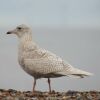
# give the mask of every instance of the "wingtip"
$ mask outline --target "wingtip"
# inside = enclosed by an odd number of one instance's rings
[[[95,74],[91,73],[90,72],[90,76],[93,76]]]
[[[91,73],[88,72],[87,76],[93,76],[95,74]]]

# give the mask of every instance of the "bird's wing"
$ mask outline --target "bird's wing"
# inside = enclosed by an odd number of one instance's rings
[[[25,59],[24,62],[25,66],[29,68],[31,71],[43,74],[53,73],[62,72],[63,71],[65,66],[64,65],[63,61],[59,60],[61,61],[50,59],[46,59],[42,58],[40,59]],[[70,68],[68,64],[68,70]]]
[[[32,49],[31,48],[32,45],[28,47],[31,49],[28,49],[28,55],[26,52],[25,55],[27,54],[27,55],[24,59],[24,64],[26,68],[32,72],[34,72],[42,74],[47,74],[51,73],[63,75],[72,75],[82,77],[85,75],[85,76],[89,76],[91,73],[86,72],[75,68],[73,67],[69,64],[64,61],[59,57],[52,53],[44,49],[40,48],[34,49],[36,50]]]
[[[65,68],[66,70],[72,67],[73,66],[68,65],[70,64],[64,63],[66,62],[62,60],[62,59],[51,52],[41,48],[37,47],[35,50],[32,48],[33,44],[30,45],[32,46],[28,45],[28,52],[25,52],[26,57],[24,59],[24,63],[25,67],[26,67],[30,70],[34,72],[37,72],[43,74],[44,74],[52,73],[63,72]]]

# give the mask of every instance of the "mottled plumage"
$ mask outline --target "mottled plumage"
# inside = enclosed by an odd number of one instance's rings
[[[24,25],[19,25],[17,28],[11,31],[7,32],[7,34],[9,34],[13,33],[17,35],[19,39],[20,43],[19,41],[18,55],[18,59],[19,63],[23,69],[25,71],[29,74],[33,76],[35,80],[34,83],[33,90],[34,92],[36,81],[36,79],[43,78],[48,78],[49,88],[50,92],[51,91],[50,80],[50,78],[52,78],[64,76],[71,76],[84,78],[82,77],[92,75],[91,73],[84,71],[78,69],[73,67],[69,64],[67,63],[59,57],[52,53],[46,50],[41,48],[36,44],[32,40],[32,32],[30,28],[28,26]]]

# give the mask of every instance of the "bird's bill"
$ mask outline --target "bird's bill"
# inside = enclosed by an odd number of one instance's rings
[[[5,34],[14,34],[15,32],[15,30],[11,30],[13,31],[9,31]]]
[[[13,33],[9,31],[5,34],[11,34]]]

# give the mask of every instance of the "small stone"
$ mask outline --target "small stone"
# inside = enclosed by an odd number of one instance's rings
[[[14,100],[25,100],[24,97],[15,97]]]
[[[92,100],[92,97],[90,93],[86,93],[88,94],[86,96],[88,100]]]
[[[32,97],[31,100],[39,100],[35,97]]]
[[[71,97],[67,96],[63,96],[62,99],[65,100]]]
[[[0,92],[4,92],[5,90],[4,89],[0,89]]]
[[[10,96],[6,96],[8,97],[3,98],[3,100],[14,100],[14,98]]]
[[[47,97],[49,94],[48,92],[45,92],[44,95],[45,96]]]
[[[2,96],[2,92],[0,92],[0,96]]]
[[[100,93],[97,93],[97,100],[100,100]]]

